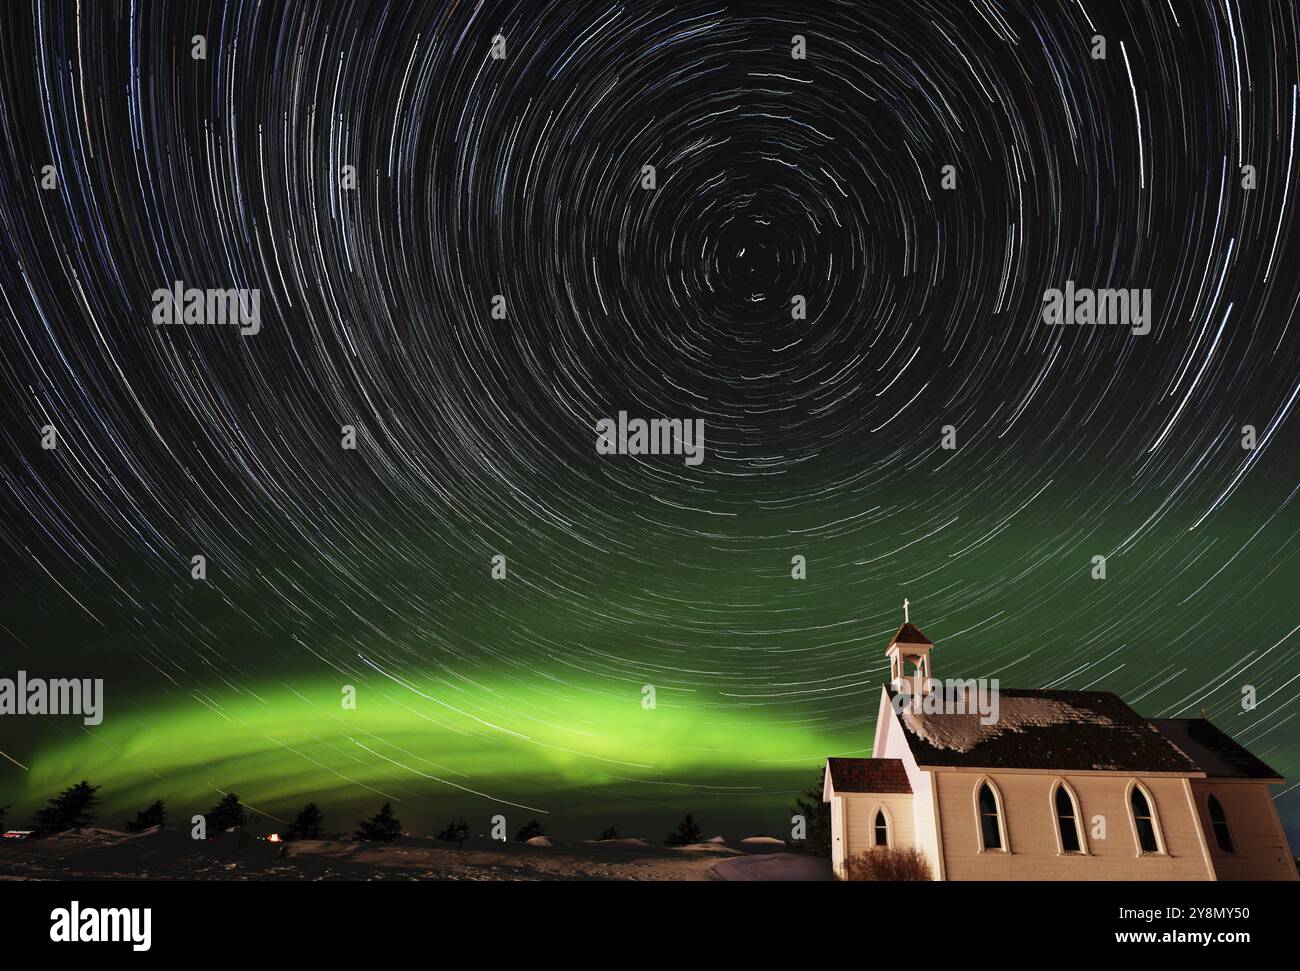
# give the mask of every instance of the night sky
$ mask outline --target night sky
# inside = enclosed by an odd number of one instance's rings
[[[887,644],[910,598],[912,619],[935,643],[935,676],[998,678],[1005,687],[1112,690],[1147,717],[1208,717],[1292,781],[1300,775],[1300,345],[1296,146],[1300,15],[1291,3],[1198,2],[564,3],[469,4],[12,2],[0,5],[0,384],[1,674],[105,679],[104,724],[33,715],[0,719],[0,797],[13,822],[80,777],[102,785],[109,823],[161,796],[178,824],[230,791],[276,820],[315,800],[339,831],[390,799],[408,829],[428,833],[456,815],[484,833],[493,814],[585,839],[606,826],[658,838],[689,810],[710,834],[788,833],[791,795],[814,781],[825,755],[869,755]],[[1151,333],[1120,326],[1048,326],[1039,317],[1045,289],[1151,288]],[[184,285],[261,290],[260,329],[154,324],[152,292]],[[595,422],[618,416],[704,419],[706,456],[596,454]],[[1300,841],[1300,792],[1274,789],[1294,844]],[[192,556],[207,557],[207,580],[191,579]]]

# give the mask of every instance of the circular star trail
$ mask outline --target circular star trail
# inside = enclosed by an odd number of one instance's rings
[[[0,14],[0,185],[3,448],[4,671],[105,678],[105,724],[46,718],[6,727],[0,793],[23,805],[88,775],[116,808],[157,793],[202,809],[225,790],[274,815],[315,797],[344,811],[392,797],[410,822],[529,811],[584,836],[595,820],[662,820],[691,807],[712,824],[778,828],[825,756],[868,752],[888,642],[908,596],[914,621],[936,642],[935,675],[998,678],[1005,686],[1110,689],[1147,716],[1208,715],[1285,775],[1300,770],[1296,403],[1300,390],[1296,138],[1300,22],[1285,3],[605,3],[557,4],[9,3]],[[1045,325],[1043,293],[1067,286],[1151,290],[1151,327]],[[154,323],[154,292],[181,286],[260,291],[260,329]],[[703,420],[705,456],[597,454],[595,423],[619,416]],[[1300,826],[1300,792],[1277,798],[1284,822]]]

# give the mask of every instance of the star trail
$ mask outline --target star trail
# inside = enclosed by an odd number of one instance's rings
[[[153,2],[7,2],[0,11],[0,321],[0,547],[5,561],[0,673],[104,679],[104,721],[22,716],[0,721],[0,802],[24,811],[85,776],[117,813],[162,796],[179,812],[205,809],[227,790],[276,819],[313,799],[342,819],[391,798],[410,828],[544,813],[549,831],[584,839],[611,822],[652,832],[690,810],[711,830],[784,831],[792,795],[812,782],[826,755],[868,755],[888,643],[909,597],[912,619],[933,639],[936,676],[998,678],[1005,687],[1112,690],[1146,717],[1208,717],[1290,779],[1300,775],[1300,548],[1297,544],[1300,229],[1295,219],[1300,14],[1290,3],[1195,2],[567,3]],[[1067,286],[1151,292],[1149,330],[1043,322],[1044,292]],[[621,415],[703,422],[703,458],[597,449],[598,423]],[[259,294],[257,329],[153,316],[157,290]],[[1296,841],[1300,791],[1280,786],[1275,804]]]

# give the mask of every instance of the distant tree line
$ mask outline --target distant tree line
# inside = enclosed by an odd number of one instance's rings
[[[35,836],[42,838],[63,832],[87,828],[99,818],[96,809],[101,801],[97,794],[100,787],[84,779],[54,797],[31,817],[30,828]],[[248,825],[249,816],[237,793],[226,793],[203,817],[207,834],[216,834]],[[377,815],[359,822],[353,839],[389,842],[402,835],[401,823],[394,813],[390,803],[385,803]],[[324,815],[316,803],[308,803],[283,835],[287,839],[310,840],[323,838]],[[166,825],[167,811],[164,800],[157,798],[144,809],[137,812],[134,819],[124,821],[127,832],[138,833]],[[8,805],[0,807],[0,823],[5,819]]]
[[[59,833],[88,827],[98,819],[97,808],[101,803],[98,786],[83,780],[62,791],[31,817],[30,827],[35,836],[43,838]],[[821,856],[830,855],[830,829],[829,806],[821,801],[822,777],[819,772],[818,781],[797,797],[792,811],[806,820],[806,838],[786,841],[793,848]],[[207,833],[213,835],[249,825],[249,816],[238,794],[227,793],[203,816]],[[358,823],[352,839],[361,841],[390,842],[402,836],[402,827],[389,802],[385,802],[377,814]],[[316,840],[324,838],[324,814],[314,802],[304,806],[282,835],[287,840]],[[138,833],[166,825],[167,807],[163,799],[155,799],[123,824],[128,832]],[[703,841],[703,831],[689,812],[663,841],[666,846],[687,846]],[[435,835],[437,840],[456,843],[459,850],[470,835],[469,823],[463,819],[454,819]],[[534,818],[517,830],[515,840],[522,842],[547,835],[541,824]],[[597,842],[622,839],[619,829],[611,824],[596,837]],[[5,820],[9,805],[0,806],[0,824]]]

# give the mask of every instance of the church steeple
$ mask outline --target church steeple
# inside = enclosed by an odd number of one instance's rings
[[[908,691],[915,697],[923,696],[931,690],[932,671],[930,653],[934,646],[922,632],[910,622],[910,601],[904,599],[904,622],[891,640],[886,650],[886,655],[890,661],[890,673],[891,683],[895,689]]]

